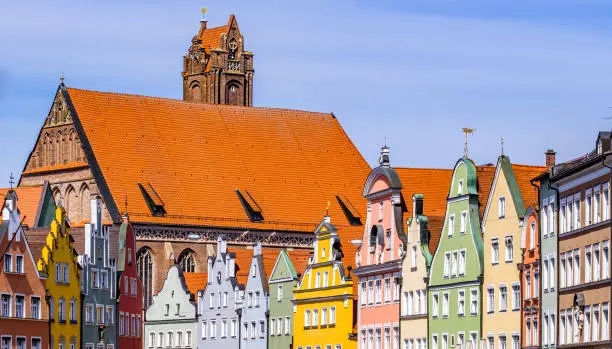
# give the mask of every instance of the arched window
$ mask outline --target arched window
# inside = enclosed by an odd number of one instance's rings
[[[88,186],[85,184],[83,184],[80,191],[80,206],[82,214],[81,220],[85,221],[89,221],[91,218],[91,213],[90,192]]]
[[[180,255],[178,260],[178,264],[180,265],[184,272],[195,272],[196,270],[195,259],[193,251],[189,249],[185,249]]]
[[[137,261],[137,273],[142,282],[143,288],[143,305],[145,309],[152,303],[153,287],[152,283],[153,273],[153,257],[150,249],[146,248],[141,248],[138,252],[136,257]]]
[[[231,105],[240,105],[240,91],[241,89],[239,83],[235,81],[230,81],[226,86],[226,104]]]
[[[191,100],[195,102],[200,102],[201,100],[201,88],[199,84],[197,83],[193,83],[190,88],[190,92]]]
[[[67,215],[71,223],[75,223],[80,221],[80,207],[78,198],[77,194],[75,190],[71,185],[67,188],[65,197],[66,201],[63,205],[66,211],[67,211]]]

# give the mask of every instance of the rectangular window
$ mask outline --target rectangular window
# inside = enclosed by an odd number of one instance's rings
[[[4,294],[0,295],[0,316],[5,317],[10,317],[11,315],[11,296],[7,294]]]
[[[376,287],[375,290],[375,299],[377,304],[383,303],[382,302],[382,281],[381,279],[377,279],[375,282]]]
[[[488,300],[487,309],[488,313],[493,313],[494,311],[495,306],[495,302],[494,287],[488,287],[487,290],[487,296]]]
[[[374,303],[374,283],[371,279],[369,282],[368,280],[368,304],[370,304],[370,305]]]
[[[280,302],[282,301],[283,297],[283,285],[278,285],[277,288],[277,301]],[[363,284],[363,287],[365,287],[365,283],[361,283]],[[365,301],[365,299],[364,299],[361,301]]]
[[[455,221],[455,217],[454,215],[450,215],[449,218],[448,237],[453,236],[454,232]]]
[[[580,278],[580,249],[575,249],[574,252],[574,285],[579,285],[581,281]]]
[[[438,336],[437,334],[433,334],[432,336],[432,340],[431,345],[432,345],[431,349],[438,349]]]
[[[448,335],[446,334],[442,334],[441,347],[441,349],[448,349]]]
[[[284,320],[284,334],[287,335],[289,334],[291,329],[290,322],[290,317],[288,316],[286,316]]]
[[[330,315],[329,324],[332,325],[336,323],[336,310],[335,306],[331,306],[330,309]]]
[[[464,315],[465,313],[465,290],[459,290],[458,293],[458,315]]]
[[[444,275],[442,276],[446,277],[449,277],[450,275],[450,252],[446,252],[444,255],[444,271],[443,269]]]
[[[416,268],[417,266],[417,246],[415,245],[412,246],[412,251],[411,262],[412,268]]]
[[[584,309],[584,313],[583,336],[583,342],[589,342],[591,339],[590,333],[591,331],[591,313],[590,306],[586,306]]]
[[[512,286],[512,310],[515,311],[520,310],[520,286],[519,284],[515,284],[513,285]]]
[[[542,207],[541,228],[543,236],[546,237],[548,234],[548,207],[547,200],[544,200]],[[531,223],[533,224],[533,229],[530,225],[530,248],[532,251],[535,247],[535,224]],[[532,245],[531,241],[534,241],[533,246],[532,248]]]
[[[551,198],[551,201],[548,207],[548,231],[551,235],[554,234],[555,222],[555,205],[554,200],[555,199]]]
[[[33,319],[40,319],[41,317],[40,311],[41,311],[40,297],[31,297],[30,302],[30,317]]]
[[[512,236],[506,236],[505,239],[505,261],[508,262],[512,262],[513,260],[514,253],[513,248],[513,241]]]
[[[444,292],[443,294],[442,315],[444,317],[448,317],[449,313],[449,294],[448,292]]]
[[[591,282],[592,276],[592,246],[586,246],[585,249],[585,272],[584,279],[585,283],[587,283]]]
[[[32,338],[31,341],[31,349],[41,349],[41,339],[39,338]]]
[[[25,316],[25,297],[21,295],[16,295],[15,298],[15,308],[16,312],[15,313],[15,317],[20,318],[26,317]]]
[[[437,318],[439,315],[439,294],[437,293],[433,293],[432,296],[432,317]]]
[[[542,279],[543,285],[543,289],[545,290],[549,290],[548,279],[549,272],[548,274],[549,266],[549,262],[547,257],[545,255],[543,262],[543,281]]]
[[[211,320],[210,331],[209,335],[211,339],[212,339],[216,338],[216,334],[217,330],[216,320]]]
[[[384,282],[385,283],[384,287],[384,296],[386,304],[391,302],[391,280],[390,278],[386,278]]]
[[[114,320],[114,308],[112,305],[108,305],[107,307],[106,305],[106,323],[109,324],[113,324]],[[75,305],[74,310],[75,311],[74,318],[72,319],[76,320],[76,307]]]
[[[470,313],[471,315],[475,315],[478,314],[478,290],[476,289],[471,289],[470,294]]]
[[[607,241],[603,241],[602,246],[602,263],[601,261],[602,269],[602,279],[608,279],[610,275],[609,249],[609,240],[605,240]]]
[[[507,349],[507,345],[506,336],[504,335],[500,335],[499,338],[499,349]]]
[[[211,310],[214,306],[214,293],[210,293],[209,296],[209,308],[211,308]]]
[[[462,234],[466,232],[466,228],[467,212],[466,213],[465,211],[461,213],[460,229],[460,233],[462,233]]]
[[[451,254],[451,276],[457,276],[458,270],[458,251],[453,251]]]
[[[590,190],[586,192],[585,199],[585,226],[590,225],[592,222],[592,196]]]
[[[536,270],[534,272],[534,281],[533,285],[534,290],[533,295],[534,293],[534,298],[539,296],[539,282],[540,284],[539,277],[539,272],[540,271]]]
[[[528,319],[526,319],[525,332],[525,342],[527,347],[531,346],[531,321],[528,317]]]
[[[264,321],[260,321],[260,327],[259,325],[260,331],[259,336],[260,334],[260,338],[264,338],[265,336],[265,325]],[[280,329],[280,326],[279,327]]]
[[[236,319],[232,319],[231,321],[230,328],[230,334],[232,338],[234,338],[236,337],[237,323]]]
[[[104,323],[104,306],[102,305],[96,305],[96,309],[97,323],[101,325],[105,324]]]
[[[499,286],[499,295],[500,293],[499,302],[499,311],[506,311],[507,309],[507,287],[502,285],[503,286]]]
[[[24,337],[16,337],[16,349],[26,349],[26,338]]]
[[[581,205],[580,197],[580,193],[578,193],[576,198],[575,196],[573,204],[573,210],[574,224],[573,229],[577,229],[581,227],[581,216],[580,203]]]
[[[459,275],[465,275],[466,267],[466,251],[467,250],[464,249],[460,250],[459,259]]]
[[[602,306],[601,328],[601,340],[603,341],[608,340],[610,339],[609,332],[609,303],[603,303]]]
[[[592,331],[592,339],[595,343],[595,341],[599,341],[599,323],[600,315],[599,304],[595,305],[593,305],[593,311],[592,326],[593,324]],[[578,326],[575,327],[578,328]]]
[[[275,333],[276,323],[276,319],[272,318],[270,321],[270,334],[273,336]]]
[[[4,258],[4,271],[7,272],[12,272],[12,255],[8,253],[5,253]]]
[[[329,272],[327,271],[326,270],[323,274],[323,282],[322,287],[327,287],[328,285],[329,276]]]
[[[530,272],[528,269],[525,273],[525,280],[524,299],[526,299],[526,300],[531,298],[531,279]],[[546,260],[545,263],[547,262]]]
[[[608,220],[609,218],[609,209],[610,211],[609,202],[609,194],[608,185],[607,183],[603,185],[602,198],[602,214],[603,220]]]
[[[16,258],[15,268],[15,272],[19,273],[23,273],[24,271],[23,258],[25,258],[21,255],[17,255]],[[24,339],[24,343],[25,345],[25,341]]]
[[[574,275],[573,268],[574,264],[573,259],[573,253],[574,252],[570,251],[566,253],[567,259],[567,272],[566,285],[569,286],[573,286]]]
[[[305,327],[309,327],[310,325],[310,310],[305,310],[304,317],[304,325]]]
[[[499,197],[498,200],[498,218],[503,219],[501,218],[505,218],[506,208],[506,206],[505,197]]]
[[[492,238],[491,247],[491,260],[492,264],[496,264],[499,263],[499,243],[497,238],[493,239]]]
[[[312,319],[311,323],[313,327],[314,327],[318,326],[318,322],[319,316],[318,309],[314,309],[312,313]]]
[[[123,336],[125,332],[124,331],[125,326],[124,323],[124,314],[123,312],[119,312],[119,326],[118,331],[119,329],[119,335],[122,336]]]
[[[327,318],[328,314],[327,313],[327,308],[325,307],[322,308],[321,321],[321,325],[324,326],[327,324]]]

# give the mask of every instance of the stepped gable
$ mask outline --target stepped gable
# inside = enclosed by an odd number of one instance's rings
[[[292,110],[190,103],[177,100],[66,88],[71,103],[91,153],[113,198],[127,199],[130,204],[130,215],[133,222],[140,223],[208,226],[244,229],[263,229],[308,232],[314,231],[327,202],[331,203],[329,210],[341,232],[353,230],[336,196],[342,197],[358,216],[364,217],[365,202],[361,195],[361,186],[370,169],[333,114],[318,113]],[[121,221],[117,206],[115,202],[108,207],[114,221]],[[131,167],[116,167],[117,154]],[[164,209],[162,214],[153,212],[153,206]],[[145,191],[150,195],[149,201],[145,196]]]

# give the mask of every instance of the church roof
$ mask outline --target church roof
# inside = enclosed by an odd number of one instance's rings
[[[76,123],[81,126],[94,160],[112,197],[122,203],[127,199],[132,223],[142,223],[210,226],[243,229],[256,229],[313,232],[324,212],[327,202],[331,203],[329,213],[338,225],[353,230],[337,197],[354,209],[352,213],[363,217],[365,202],[361,195],[361,187],[370,169],[333,114],[281,109],[200,104],[169,99],[67,88],[66,92],[74,108]],[[117,207],[108,206],[114,221],[121,221]],[[165,214],[154,211],[151,207],[161,208]]]

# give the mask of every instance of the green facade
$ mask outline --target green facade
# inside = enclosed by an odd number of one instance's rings
[[[477,345],[481,337],[482,321],[482,300],[483,250],[479,210],[477,171],[472,161],[463,157],[456,163],[450,186],[443,231],[441,238],[433,258],[428,286],[428,338],[429,348],[444,348],[444,340],[447,344],[446,348],[454,348],[463,341],[463,348],[469,348],[470,339]],[[459,296],[463,290],[463,315],[459,310],[461,302]],[[446,315],[444,308],[449,309]],[[447,296],[448,302],[444,301]]]
[[[291,301],[293,298],[293,290],[297,283],[298,277],[292,262],[284,248],[279,254],[269,279],[269,318],[268,349],[286,349],[291,347],[293,336],[293,305]],[[287,330],[287,322],[290,326]],[[279,332],[279,321],[281,328]]]

